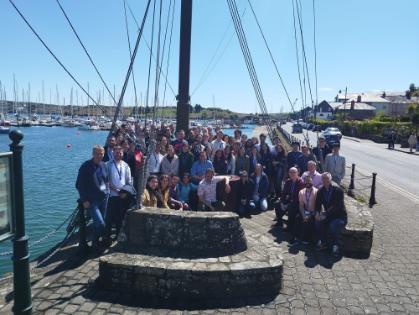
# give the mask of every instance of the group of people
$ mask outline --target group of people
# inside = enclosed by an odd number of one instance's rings
[[[143,163],[149,174],[141,200],[143,206],[182,210],[213,211],[223,209],[226,201],[218,196],[218,183],[223,182],[223,189],[229,198],[235,198],[235,211],[242,216],[247,216],[257,211],[265,211],[274,206],[277,214],[277,225],[282,226],[282,218],[286,212],[288,216],[287,228],[293,236],[305,242],[310,235],[311,227],[315,227],[317,237],[321,247],[326,240],[320,235],[328,228],[339,230],[333,216],[344,212],[343,193],[340,204],[335,204],[339,198],[334,196],[341,193],[341,188],[330,184],[332,180],[340,185],[345,173],[345,159],[339,153],[339,143],[329,148],[323,138],[319,139],[318,146],[312,149],[297,142],[292,144],[292,150],[288,153],[278,137],[272,138],[272,144],[268,144],[266,135],[262,134],[258,137],[249,138],[237,128],[232,136],[224,134],[221,128],[193,127],[189,131],[180,130],[175,132],[173,126],[162,125],[159,129],[153,127],[149,130],[132,126],[122,126],[117,133],[108,137],[105,147],[95,146],[93,150],[93,158],[81,166],[76,184],[83,207],[89,211],[96,228],[96,241],[101,235],[109,244],[111,227],[115,226],[116,230],[120,229],[123,217],[127,209],[133,205],[138,170]],[[231,174],[239,177],[237,193],[228,195],[231,191],[230,182]],[[319,220],[328,212],[332,213],[326,220]],[[316,198],[322,189],[327,191],[320,194],[328,197]],[[308,196],[307,207],[301,194]],[[314,213],[306,218],[304,210]]]

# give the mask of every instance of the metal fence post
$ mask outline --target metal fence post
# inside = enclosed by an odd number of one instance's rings
[[[375,196],[376,188],[376,179],[377,173],[373,173],[372,176],[373,176],[371,190],[369,202],[369,207],[372,208],[373,206],[373,205],[377,204]]]
[[[31,289],[29,263],[29,259],[30,255],[28,249],[28,237],[25,233],[24,202],[23,183],[23,172],[22,159],[23,145],[20,143],[23,138],[23,134],[17,130],[12,130],[9,134],[9,138],[13,141],[10,145],[10,149],[13,153],[13,178],[14,194],[15,220],[15,236],[13,240],[13,255],[14,285],[14,301],[13,312],[16,314],[32,314],[32,306]]]
[[[354,181],[355,173],[355,165],[353,162],[352,166],[351,177],[349,188],[350,191],[351,189],[351,191],[355,189]]]

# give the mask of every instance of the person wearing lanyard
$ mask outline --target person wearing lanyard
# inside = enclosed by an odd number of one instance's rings
[[[306,245],[309,244],[310,234],[312,234],[314,227],[315,204],[318,190],[313,185],[311,176],[304,177],[304,182],[305,188],[300,191],[299,194],[300,225],[297,227],[297,231],[301,236],[302,244]]]
[[[298,169],[294,167],[291,167],[288,172],[289,177],[285,183],[283,188],[279,200],[275,204],[276,222],[277,220],[276,226],[282,229],[283,225],[283,216],[288,212],[288,219],[286,231],[291,233],[291,243],[295,242],[295,222],[298,211],[298,195],[300,190],[304,188],[304,183],[298,175]]]
[[[342,229],[347,225],[347,214],[344,202],[344,193],[341,188],[332,184],[332,175],[326,172],[322,174],[323,187],[318,192],[316,203],[315,225],[317,242],[316,247],[317,250],[321,250],[325,249],[325,242],[327,237],[327,233],[330,233],[332,242],[332,253],[337,256],[340,252],[339,249],[341,238]]]
[[[126,185],[132,185],[131,171],[128,164],[122,160],[123,156],[123,149],[119,146],[115,146],[113,150],[114,160],[106,162],[109,175],[110,196],[109,201],[109,210],[105,218],[106,226],[106,245],[110,245],[111,241],[110,240],[112,225],[115,225],[116,229],[116,236],[117,236],[122,225],[123,218],[127,209],[123,207],[124,204],[123,199],[127,196],[120,192],[121,188]]]
[[[91,159],[83,163],[79,170],[76,183],[76,187],[80,196],[79,202],[89,213],[93,221],[93,238],[92,245],[95,250],[100,251],[101,244],[99,242],[100,237],[104,235],[105,229],[105,218],[104,220],[107,205],[108,187],[108,175],[106,165],[102,160],[105,154],[104,148],[98,145],[93,147]]]

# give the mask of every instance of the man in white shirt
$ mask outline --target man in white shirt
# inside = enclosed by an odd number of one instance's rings
[[[124,204],[121,199],[126,198],[126,194],[120,193],[121,189],[126,185],[132,185],[132,181],[131,172],[128,164],[123,161],[123,149],[119,146],[115,146],[113,149],[114,160],[107,162],[107,166],[109,177],[110,196],[108,206],[108,210],[105,215],[106,233],[107,245],[110,245],[111,228],[114,223],[116,227],[116,236],[117,236],[122,224],[123,218],[127,209],[123,209],[122,205]]]
[[[211,161],[212,159],[213,161],[215,154],[215,152],[218,150],[224,150],[225,146],[226,148],[226,143],[222,140],[223,134],[223,133],[220,129],[217,133],[217,138],[211,143],[212,147]]]
[[[155,150],[154,151],[150,156],[148,160],[148,166],[150,174],[151,175],[159,175],[160,173],[161,164],[164,157],[160,152],[161,148],[161,146],[158,142],[155,146]]]
[[[308,161],[307,166],[308,171],[304,172],[301,178],[304,182],[305,177],[309,176],[310,178],[311,176],[313,186],[318,189],[319,189],[323,186],[322,177],[320,173],[318,173],[316,169],[317,165],[315,161]]]

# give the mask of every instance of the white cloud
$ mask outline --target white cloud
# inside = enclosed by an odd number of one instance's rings
[[[318,89],[320,90],[318,91],[325,92],[332,92],[336,90],[334,88],[326,87],[322,87]]]

